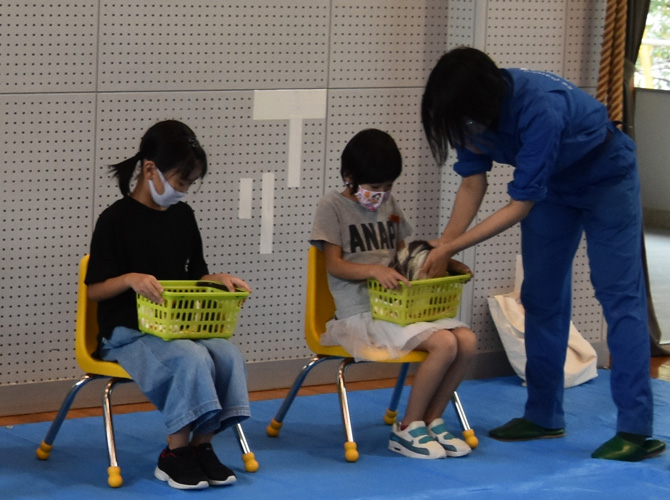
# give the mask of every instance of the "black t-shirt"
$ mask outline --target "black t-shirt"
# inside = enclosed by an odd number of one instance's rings
[[[202,240],[193,211],[187,204],[180,202],[163,211],[151,209],[128,196],[119,200],[102,212],[95,227],[91,244],[89,265],[85,281],[87,285],[102,282],[110,278],[133,272],[153,275],[160,280],[196,280],[209,273],[203,254]],[[138,329],[135,291],[129,290],[117,296],[99,303],[98,316],[100,335],[107,338],[117,325]]]

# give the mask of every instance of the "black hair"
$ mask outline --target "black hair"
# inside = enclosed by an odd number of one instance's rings
[[[466,121],[471,120],[495,129],[499,115],[501,103],[508,88],[508,84],[502,72],[488,55],[481,51],[468,47],[459,47],[448,52],[442,56],[429,76],[423,96],[421,108],[422,124],[432,152],[439,165],[443,165],[448,156],[449,148],[464,144],[467,134]]]
[[[138,152],[135,156],[109,167],[118,181],[118,185],[123,195],[129,194],[132,177],[137,165],[145,160],[153,161],[159,170],[164,173],[174,169],[181,178],[186,180],[190,178],[194,171],[200,170],[199,178],[203,178],[207,172],[207,155],[199,143],[193,131],[185,124],[176,120],[167,120],[156,123],[148,129],[142,138]]]
[[[402,171],[402,156],[393,138],[387,133],[377,129],[366,129],[357,133],[346,145],[341,156],[341,168],[340,172],[343,179],[348,177],[350,181],[348,185],[352,193],[357,192],[359,185],[393,181],[399,177]]]

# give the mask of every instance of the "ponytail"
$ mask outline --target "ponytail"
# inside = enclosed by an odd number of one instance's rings
[[[130,184],[138,163],[141,161],[141,154],[139,152],[134,156],[117,164],[111,165],[109,167],[113,172],[113,176],[117,178],[119,188],[123,196],[130,194]]]
[[[166,120],[155,124],[148,130],[142,138],[140,145],[139,152],[133,157],[109,167],[118,181],[119,187],[123,196],[130,194],[130,183],[138,164],[144,160],[149,160],[155,163],[157,168],[164,173],[174,169],[182,179],[189,179],[195,170],[199,170],[199,177],[203,178],[207,172],[207,156],[193,132],[187,125],[175,120]]]

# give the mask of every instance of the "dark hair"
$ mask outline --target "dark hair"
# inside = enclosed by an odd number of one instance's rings
[[[350,177],[350,182],[349,186],[352,192],[356,192],[360,184],[379,183],[397,179],[402,171],[402,156],[393,138],[387,133],[377,129],[365,129],[356,134],[345,147],[341,156],[341,178]]]
[[[138,163],[147,160],[153,161],[162,173],[175,169],[182,179],[189,179],[193,172],[200,168],[200,178],[205,177],[207,170],[207,157],[205,152],[198,142],[194,133],[187,125],[176,120],[167,120],[156,123],[148,129],[142,138],[138,152],[135,156],[109,167],[118,181],[119,187],[123,195],[129,194],[132,177]]]
[[[466,121],[471,120],[490,127],[496,126],[503,98],[509,86],[502,72],[488,55],[476,49],[468,47],[459,47],[444,54],[430,74],[422,99],[421,111],[423,127],[432,152],[439,165],[443,165],[448,156],[449,147],[464,144],[467,134]]]

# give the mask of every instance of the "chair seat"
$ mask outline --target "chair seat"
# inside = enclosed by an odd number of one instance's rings
[[[420,351],[411,351],[405,356],[398,358],[392,358],[375,360],[375,362],[392,363],[411,363],[424,361],[427,356],[427,353]],[[342,347],[340,346],[326,346],[320,345],[317,349],[313,349],[315,354],[344,358],[352,358],[351,354]]]
[[[87,373],[108,377],[120,378],[132,380],[132,378],[122,366],[115,362],[98,360],[92,357],[81,360],[78,360],[79,367]]]

